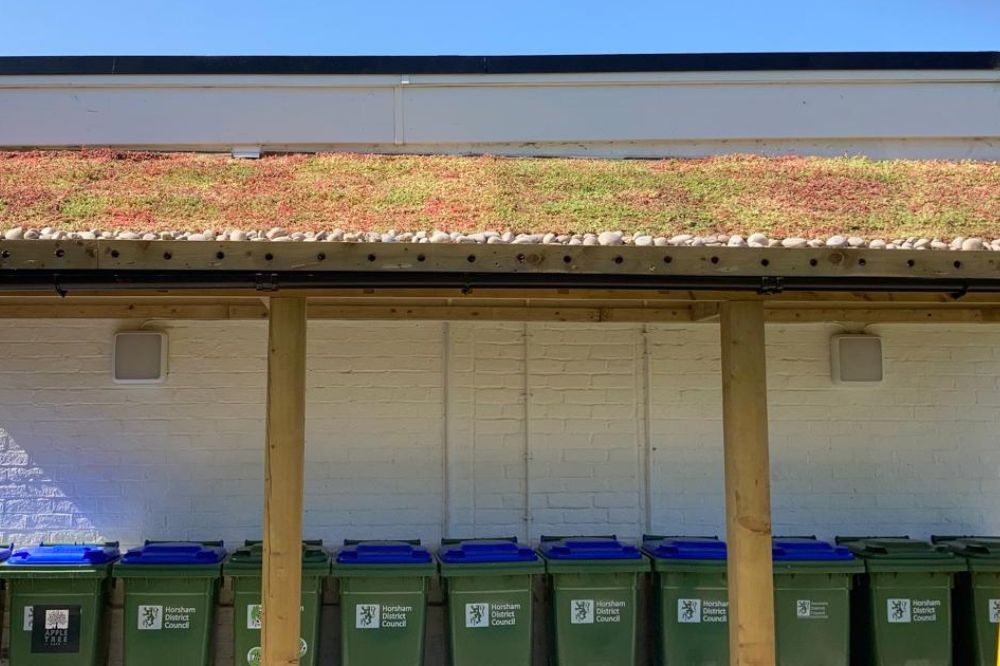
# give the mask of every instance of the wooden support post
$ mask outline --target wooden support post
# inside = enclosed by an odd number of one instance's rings
[[[262,594],[263,615],[262,630],[262,665],[267,666],[297,666],[299,662],[301,593],[301,550],[303,510],[306,338],[306,303],[304,298],[275,297],[270,299],[267,398],[263,571]]]
[[[767,399],[765,367],[764,303],[759,302],[724,302],[720,309],[722,355],[726,509],[728,549],[728,574],[730,662],[733,666],[775,666],[775,643]]]

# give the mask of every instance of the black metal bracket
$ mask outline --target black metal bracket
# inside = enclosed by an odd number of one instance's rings
[[[969,293],[969,286],[967,283],[962,285],[959,289],[951,294],[951,297],[955,300],[960,300]]]
[[[256,290],[262,292],[275,292],[279,290],[277,273],[256,273],[254,282]]]
[[[757,292],[761,295],[774,295],[782,293],[784,290],[784,282],[782,277],[772,277],[766,276],[761,278],[761,285]]]
[[[60,284],[60,277],[58,273],[53,274],[53,287],[56,294],[61,298],[65,298],[69,292]]]

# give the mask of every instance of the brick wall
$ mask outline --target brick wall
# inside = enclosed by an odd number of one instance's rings
[[[439,538],[444,534],[467,535],[609,532],[719,533],[723,527],[722,465],[718,331],[715,325],[629,325],[315,322],[310,325],[306,535],[334,541],[358,536]],[[25,543],[42,539],[117,538],[130,545],[145,537],[245,539],[260,536],[266,326],[258,322],[164,322],[170,336],[170,374],[166,384],[149,387],[114,386],[109,379],[111,340],[118,322],[35,322],[0,324],[0,539]],[[770,326],[768,354],[776,532],[788,534],[998,532],[1000,520],[992,509],[1000,499],[1000,330],[984,326],[878,326],[869,330],[884,336],[887,381],[873,389],[830,385],[827,341],[835,325]]]

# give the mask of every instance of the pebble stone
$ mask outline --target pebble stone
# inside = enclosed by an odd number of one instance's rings
[[[598,237],[598,241],[600,245],[623,245],[623,233],[618,231],[609,231],[601,233]]]

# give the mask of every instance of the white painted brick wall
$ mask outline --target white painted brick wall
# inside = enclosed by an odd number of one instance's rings
[[[448,479],[449,479],[446,535],[457,537],[509,535],[527,538],[526,494],[527,414],[525,370],[526,326],[519,324],[447,324],[448,343],[447,372],[448,376],[447,435]]]
[[[720,533],[723,528],[722,460],[718,330],[714,325],[627,325],[315,322],[310,325],[306,534],[335,542],[347,537],[420,537],[433,543],[442,536],[600,532]],[[144,538],[223,538],[232,543],[261,535],[263,414],[266,326],[259,322],[168,322],[171,373],[164,386],[113,386],[109,377],[111,341],[118,322],[6,322],[0,323],[0,539],[19,542],[115,538],[132,545]],[[775,530],[785,534],[999,532],[1000,520],[993,509],[1000,500],[1000,329],[984,326],[881,326],[870,329],[884,337],[887,381],[873,389],[830,385],[827,343],[835,325],[769,326],[768,350]]]
[[[634,535],[641,531],[642,466],[641,417],[642,397],[635,387],[641,359],[639,329],[633,326],[611,325],[596,327],[551,324],[528,327],[528,380],[530,407],[531,497],[532,534],[616,533]]]

